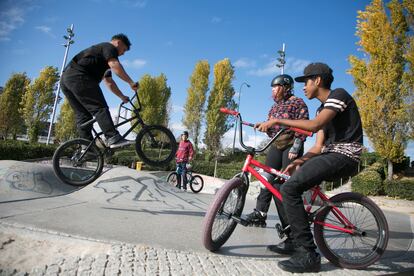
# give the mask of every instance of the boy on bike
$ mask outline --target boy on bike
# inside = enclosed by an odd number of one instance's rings
[[[188,139],[188,131],[185,131],[181,134],[180,141],[176,154],[177,177],[177,188],[181,189],[181,177],[183,185],[182,186],[185,191],[187,190],[187,184],[188,180],[186,176],[187,168],[187,163],[189,163],[193,158],[194,152],[192,144]]]
[[[292,272],[316,272],[320,270],[320,255],[316,252],[316,248],[310,228],[308,216],[304,208],[302,197],[304,192],[325,180],[332,180],[352,175],[357,171],[363,144],[362,124],[357,106],[353,98],[342,88],[331,90],[330,88],[333,81],[332,69],[327,65],[322,63],[311,63],[304,70],[304,76],[294,78],[298,82],[304,82],[304,95],[309,99],[317,98],[321,103],[316,116],[313,120],[300,120],[272,119],[263,123],[259,123],[255,126],[261,131],[266,131],[273,125],[284,125],[299,128],[317,133],[315,144],[306,154],[294,161],[286,168],[285,172],[291,175],[290,179],[281,186],[280,191],[282,195],[285,214],[289,223],[294,242],[290,246],[288,254],[293,255],[289,260],[282,261],[278,264],[281,269]],[[281,253],[286,254],[286,246],[279,246],[284,249]],[[277,252],[277,247],[272,250]]]
[[[108,145],[112,148],[121,147],[135,142],[124,139],[115,128],[105,99],[99,84],[102,79],[111,91],[121,99],[123,103],[128,103],[129,98],[122,93],[112,78],[111,71],[113,71],[116,75],[129,84],[133,91],[138,90],[138,83],[134,82],[125,71],[118,58],[130,49],[131,44],[127,36],[123,34],[118,34],[113,36],[110,42],[106,42],[94,45],[78,53],[69,63],[62,74],[61,83],[62,90],[75,112],[76,120],[80,137],[89,140],[93,139],[92,132],[92,125],[81,127],[82,124],[90,120],[94,116],[105,135]]]

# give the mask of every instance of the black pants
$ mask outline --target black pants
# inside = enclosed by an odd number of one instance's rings
[[[119,135],[118,131],[115,128],[104,96],[99,86],[99,83],[92,79],[73,70],[69,66],[62,75],[61,86],[62,90],[72,108],[74,109],[79,133],[80,137],[85,139],[92,140],[93,138],[91,131],[92,129],[92,124],[82,128],[79,126],[95,117],[106,138],[110,138]]]
[[[262,187],[258,196],[256,204],[256,210],[267,213],[269,209],[272,197],[273,197],[274,201],[276,205],[280,221],[283,227],[286,227],[288,224],[288,222],[284,212],[283,211],[283,207],[282,203],[275,197],[273,195],[269,190],[264,187]],[[283,150],[278,149],[272,145],[269,150],[266,157],[265,165],[269,166],[277,170],[282,170],[288,166],[293,160],[288,158],[289,151],[292,147],[289,147]],[[298,157],[302,156],[303,152],[303,149],[299,152]],[[279,184],[273,184],[279,190]]]
[[[291,177],[288,181],[281,185],[280,189],[282,196],[284,209],[278,207],[278,211],[284,213],[283,218],[285,215],[290,225],[291,233],[296,243],[310,250],[314,250],[316,248],[310,228],[307,214],[304,208],[302,197],[304,192],[326,180],[330,181],[341,178],[350,176],[356,173],[358,168],[358,163],[347,156],[337,153],[325,153],[312,158],[305,162]]]

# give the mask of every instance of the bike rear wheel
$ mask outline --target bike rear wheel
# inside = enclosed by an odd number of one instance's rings
[[[190,181],[190,188],[194,193],[198,193],[203,189],[204,183],[202,176],[196,175],[192,177]]]
[[[245,198],[244,184],[241,178],[235,178],[228,181],[217,193],[213,201],[210,205],[203,220],[203,232],[202,237],[205,248],[211,251],[216,251],[226,242],[233,232],[237,224],[232,218],[232,216],[240,217],[244,208]]]
[[[382,255],[386,249],[389,237],[388,223],[381,209],[369,198],[357,193],[341,193],[329,199],[354,226],[356,230],[354,234],[347,233],[323,225],[324,223],[339,227],[345,227],[345,225],[339,221],[337,212],[331,207],[325,207],[316,217],[314,224],[314,232],[315,240],[320,250],[327,259],[335,265],[340,267],[352,269],[360,269],[365,268],[377,261]]]
[[[178,181],[178,176],[177,172],[171,172],[167,177],[167,183],[171,185],[172,186],[177,187]]]
[[[75,139],[66,142],[59,146],[55,152],[53,158],[53,166],[55,174],[59,179],[68,184],[76,186],[82,186],[91,183],[99,177],[103,169],[104,159],[99,149],[95,145],[91,145],[86,152],[86,148],[91,144],[91,141],[84,139]]]
[[[177,144],[175,138],[169,129],[165,127],[156,125],[150,126],[145,126],[138,134],[136,138],[136,151],[139,157],[147,164],[153,166],[159,166],[164,165],[170,162],[175,156],[177,148]]]

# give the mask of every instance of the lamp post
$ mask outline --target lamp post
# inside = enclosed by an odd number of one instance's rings
[[[250,87],[250,85],[248,83],[244,82],[240,85],[239,93],[238,98],[237,112],[238,111],[240,110],[240,101],[241,93],[243,85],[246,85],[249,89]],[[233,143],[233,154],[235,151],[235,143],[237,128],[238,122],[236,119],[235,127]]]
[[[67,28],[67,31],[68,35],[63,36],[66,41],[66,43],[62,45],[66,48],[64,56],[63,63],[61,69],[60,76],[56,92],[55,100],[49,127],[47,140],[46,144],[49,144],[54,120],[56,112],[57,105],[59,98],[60,89],[61,83],[61,79],[64,68],[66,64],[67,57],[69,48],[70,45],[74,43],[74,40],[71,39],[75,36],[73,30],[74,26],[75,25],[71,24],[71,28]]]
[[[278,57],[277,59],[279,63],[275,65],[280,68],[281,68],[281,74],[284,74],[284,67],[286,63],[285,56],[286,56],[285,51],[285,43],[283,43],[282,48],[282,50],[279,50],[278,53],[280,55],[279,59]]]

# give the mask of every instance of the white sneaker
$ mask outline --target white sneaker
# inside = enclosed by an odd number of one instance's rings
[[[135,141],[129,140],[127,140],[123,138],[114,143],[110,145],[110,148],[117,148],[127,146],[133,144],[135,144]]]

